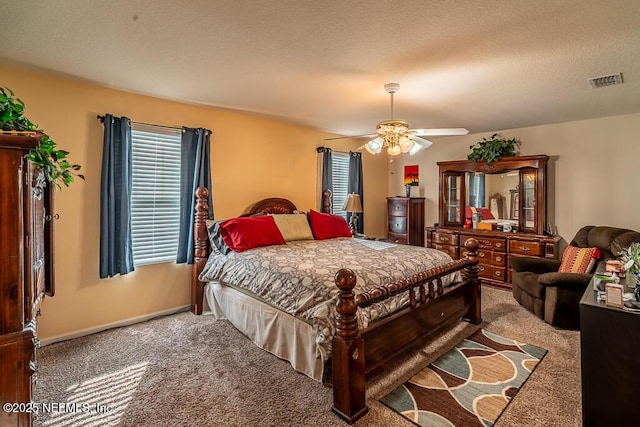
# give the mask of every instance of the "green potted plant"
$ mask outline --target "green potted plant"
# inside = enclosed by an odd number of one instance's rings
[[[520,142],[514,138],[508,139],[500,138],[498,133],[494,133],[490,138],[483,137],[482,140],[469,147],[473,151],[468,155],[468,159],[473,161],[484,160],[488,163],[491,163],[497,161],[502,157],[514,156],[518,154]]]
[[[24,115],[25,103],[14,95],[12,89],[0,87],[0,132],[20,133],[29,134],[39,139],[39,145],[26,156],[28,160],[39,166],[48,182],[52,183],[56,188],[61,189],[61,185],[67,187],[74,181],[74,177],[85,179],[84,175],[78,173],[82,166],[76,164],[71,164],[67,159],[68,151],[58,149],[55,142],[41,129]]]
[[[626,281],[628,286],[638,285],[638,281],[640,278],[640,242],[634,242],[629,245],[629,247],[623,249],[620,254],[621,259],[624,267],[626,271],[627,277]]]

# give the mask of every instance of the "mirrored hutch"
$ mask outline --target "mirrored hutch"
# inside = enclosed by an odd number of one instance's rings
[[[480,276],[483,283],[510,289],[511,276],[510,259],[519,256],[535,256],[556,259],[558,239],[544,232],[547,228],[546,214],[547,163],[549,158],[545,155],[504,157],[493,163],[466,160],[439,162],[439,220],[437,225],[425,229],[426,246],[448,252],[455,259],[464,258],[464,244],[469,237],[475,237],[479,242]],[[471,221],[475,212],[477,221]]]

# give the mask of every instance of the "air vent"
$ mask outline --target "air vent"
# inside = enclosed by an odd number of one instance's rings
[[[597,77],[588,79],[592,88],[600,88],[620,84],[624,83],[623,82],[621,73]]]

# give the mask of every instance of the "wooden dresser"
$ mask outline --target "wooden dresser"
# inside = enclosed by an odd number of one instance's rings
[[[31,386],[37,371],[35,350],[38,346],[36,328],[39,305],[45,295],[54,295],[54,228],[51,213],[53,209],[53,194],[39,169],[25,159],[25,155],[38,144],[38,140],[30,136],[0,135],[0,373],[0,403],[29,403],[31,399]],[[27,412],[8,412],[1,410],[0,415],[0,426],[31,426],[31,414]]]
[[[510,261],[513,257],[524,256],[532,256],[555,259],[557,254],[559,237],[522,233],[517,233],[441,227],[426,227],[425,232],[426,246],[447,252],[455,259],[461,259],[465,257],[464,244],[468,238],[472,237],[478,240],[480,247],[478,253],[480,270],[479,275],[483,283],[505,288],[511,288],[511,272]]]
[[[482,283],[511,289],[511,271],[510,260],[515,257],[526,256],[557,258],[559,237],[550,236],[545,233],[547,224],[546,209],[547,177],[547,164],[549,157],[544,155],[506,157],[494,162],[459,160],[438,162],[439,170],[439,226],[425,228],[426,246],[448,252],[455,259],[464,258],[464,244],[468,238],[473,237],[479,241],[479,273]],[[480,223],[477,229],[464,227],[472,222],[472,209],[490,206],[492,198],[502,200],[502,210],[496,205],[497,222],[493,225],[489,222]],[[503,230],[505,224],[515,232],[498,231],[499,221]],[[504,208],[508,197],[509,209]],[[486,230],[481,226],[489,226]]]
[[[388,230],[387,237],[389,242],[419,246],[424,246],[424,198],[408,197],[387,197]]]

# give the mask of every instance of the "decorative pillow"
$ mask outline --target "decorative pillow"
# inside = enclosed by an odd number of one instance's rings
[[[225,244],[234,252],[242,252],[254,248],[272,245],[283,245],[286,243],[272,216],[262,216],[260,217],[240,217],[227,220],[220,223],[220,233]]]
[[[294,214],[271,214],[274,220],[285,241],[308,240],[313,240],[314,238],[308,221],[306,215]]]
[[[590,273],[594,267],[598,258],[600,257],[600,253],[599,249],[595,247],[589,248],[579,248],[572,246],[567,246],[563,252],[561,264],[558,271],[565,273]]]
[[[491,219],[495,219],[495,218],[489,209],[485,207],[477,207],[479,208],[474,207],[466,206],[466,214],[465,218],[469,218],[470,219],[472,218],[472,214],[478,212],[482,214],[482,219],[484,220]]]
[[[352,235],[348,224],[345,219],[341,216],[317,212],[313,210],[310,210],[309,215],[309,220],[314,238],[318,240],[340,237],[352,237]]]
[[[206,225],[210,243],[211,247],[213,251],[217,251],[225,255],[229,253],[231,250],[224,241],[220,232],[220,223],[223,221],[206,220]]]

